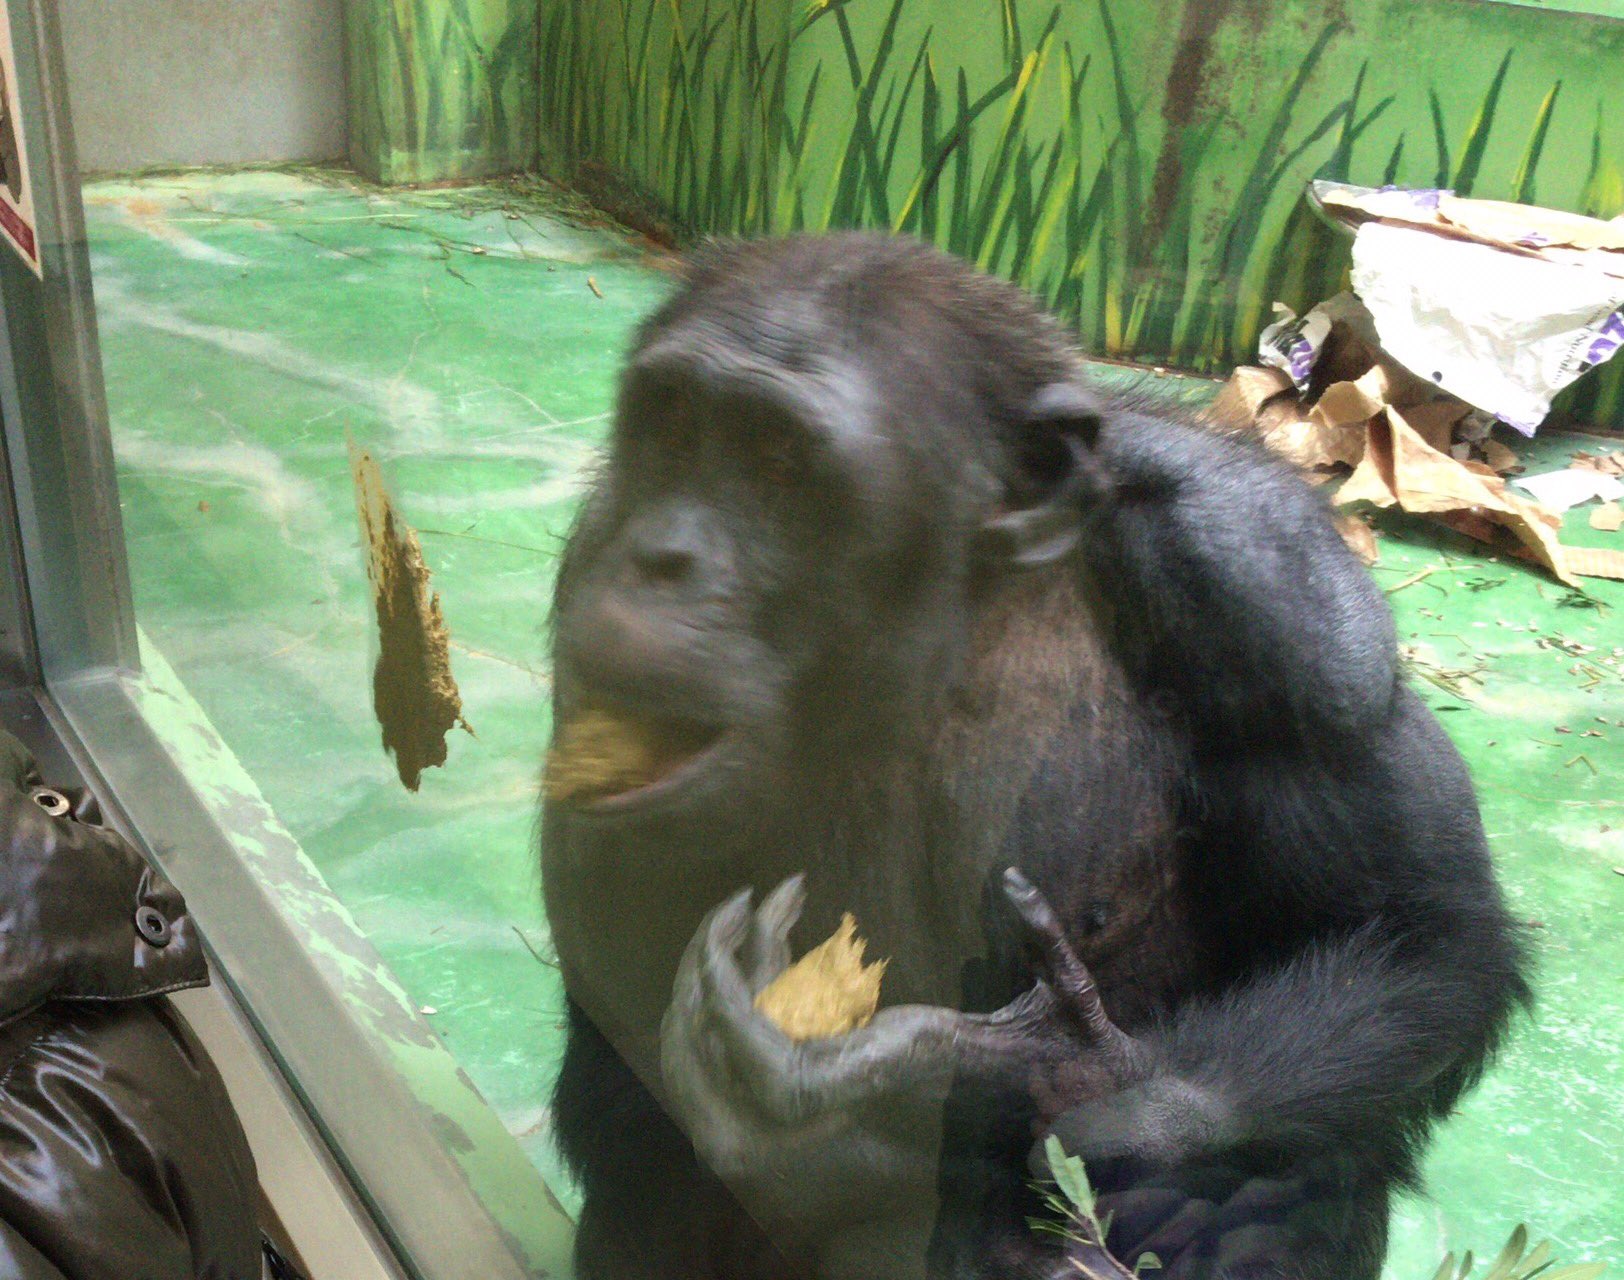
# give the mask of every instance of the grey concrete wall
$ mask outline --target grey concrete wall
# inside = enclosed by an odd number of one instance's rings
[[[346,153],[341,0],[58,0],[81,170],[92,173],[168,164],[217,164],[336,158]]]

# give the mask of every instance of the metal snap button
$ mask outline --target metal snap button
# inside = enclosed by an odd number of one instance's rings
[[[61,817],[67,815],[71,809],[70,801],[61,793],[43,786],[32,789],[31,796],[35,803],[49,815],[53,817]]]
[[[171,925],[161,912],[149,905],[143,905],[135,912],[135,926],[140,935],[149,945],[160,948],[166,946],[173,936]]]

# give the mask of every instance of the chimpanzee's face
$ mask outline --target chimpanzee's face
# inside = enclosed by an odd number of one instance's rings
[[[874,406],[875,390],[859,372],[827,365],[792,373],[728,361],[667,334],[634,358],[626,377],[606,470],[583,515],[566,560],[556,612],[557,711],[562,720],[595,709],[634,722],[660,760],[657,778],[623,793],[596,797],[586,806],[605,815],[674,805],[725,789],[731,803],[744,802],[779,767],[824,683],[846,680],[870,652],[891,651],[887,629],[910,622],[897,608],[945,553],[928,477]]]
[[[964,340],[963,309],[945,304],[933,286],[940,260],[903,249],[892,287],[853,297],[841,241],[801,241],[805,271],[795,272],[796,252],[767,256],[777,275],[752,275],[748,249],[726,270],[688,287],[649,324],[626,367],[607,462],[563,557],[555,611],[555,716],[562,727],[594,714],[634,735],[647,768],[569,799],[574,809],[604,817],[768,803],[807,751],[859,751],[864,737],[884,735],[947,681],[969,622],[973,554],[989,526],[1001,524],[1003,555],[1022,553],[1021,511],[1055,491],[1064,467],[1028,475],[1054,434],[1043,415],[1026,415],[1032,379]],[[1006,395],[986,391],[998,377],[1020,385]]]

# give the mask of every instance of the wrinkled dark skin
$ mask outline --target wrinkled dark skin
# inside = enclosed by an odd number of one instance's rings
[[[1428,712],[1399,679],[1391,617],[1314,492],[1258,450],[1137,404],[1098,402],[1065,341],[1019,292],[907,241],[842,235],[717,250],[645,327],[628,362],[609,457],[565,553],[555,604],[555,721],[605,705],[681,731],[696,754],[644,791],[547,808],[543,830],[546,900],[570,998],[571,1034],[555,1103],[560,1138],[586,1193],[577,1249],[580,1280],[887,1279],[1119,1275],[1105,1254],[1030,1229],[1044,1137],[1086,1159],[1121,1260],[1156,1251],[1171,1277],[1374,1277],[1380,1269],[1390,1189],[1411,1179],[1425,1134],[1481,1070],[1524,986],[1464,766]],[[851,910],[887,970],[879,1016],[849,1037],[794,1043],[753,1011],[753,995]]]

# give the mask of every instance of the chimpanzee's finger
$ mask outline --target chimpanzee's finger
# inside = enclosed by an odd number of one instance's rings
[[[800,918],[805,902],[805,877],[803,873],[784,881],[768,895],[756,912],[747,947],[745,970],[752,996],[758,994],[786,969],[790,962],[789,932]]]
[[[703,949],[700,959],[699,975],[708,1008],[714,1014],[724,1013],[728,1008],[741,1002],[748,1007],[752,1002],[739,967],[738,953],[748,937],[753,921],[751,908],[752,890],[744,888],[713,911],[702,925]]]
[[[1094,977],[1077,955],[1067,939],[1059,919],[1045,897],[1017,868],[1006,869],[1004,877],[1005,892],[1023,921],[1045,969],[1044,975],[1061,1003],[1093,1039],[1108,1042],[1121,1034],[1105,1012]]]

